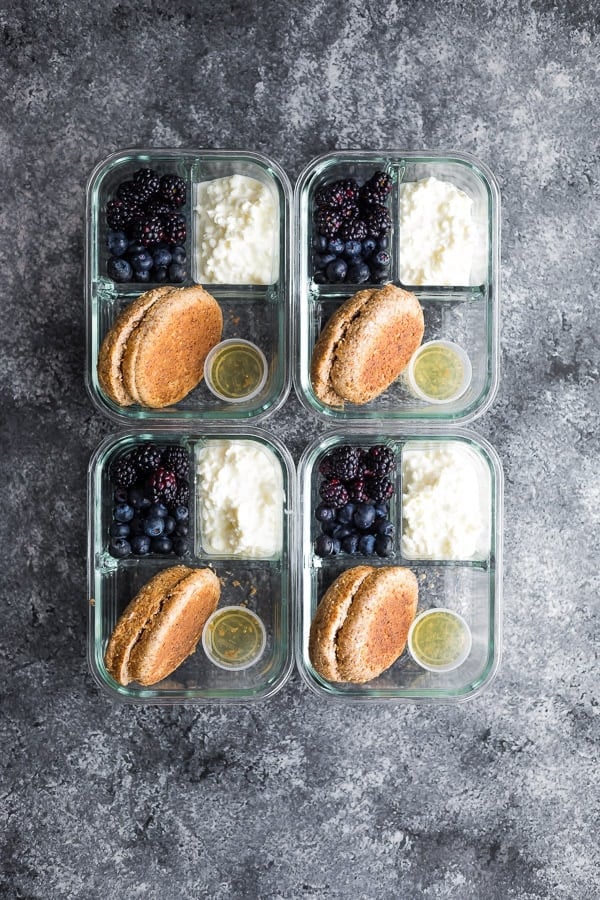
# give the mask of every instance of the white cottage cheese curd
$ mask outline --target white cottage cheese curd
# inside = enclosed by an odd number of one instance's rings
[[[255,284],[268,284],[273,282],[277,266],[278,207],[274,193],[268,186],[253,178],[236,174],[196,185],[195,219],[197,238],[197,276],[200,283]]]
[[[197,469],[199,482],[198,499],[202,547],[209,554],[262,558],[271,557],[281,549],[282,537],[283,493],[281,467],[271,451],[254,441],[240,440],[210,441],[198,454]]]
[[[417,181],[400,184],[400,278],[406,285],[469,285],[475,236],[475,228],[472,216],[473,201],[469,196],[451,183],[430,177]]]
[[[483,530],[478,476],[470,450],[460,445],[440,442],[430,449],[404,449],[402,456],[402,513],[403,519],[402,552],[406,557],[424,559],[471,559],[478,552]]]

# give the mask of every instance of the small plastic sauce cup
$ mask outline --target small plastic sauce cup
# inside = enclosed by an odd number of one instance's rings
[[[206,654],[212,663],[220,668],[232,671],[238,671],[248,668],[256,663],[263,654],[266,644],[266,632],[263,622],[255,613],[242,606],[227,606],[216,609],[206,621],[202,634],[202,645]]]
[[[204,366],[204,377],[208,388],[218,398],[230,403],[241,403],[252,399],[260,393],[266,382],[268,375],[268,364],[264,353],[253,343],[244,339],[232,338],[219,343],[212,348],[206,358]]]
[[[406,372],[406,378],[410,389],[415,396],[432,404],[441,404],[453,402],[464,394],[472,380],[472,367],[469,357],[462,347],[450,341],[436,340],[423,343],[412,356]]]
[[[472,645],[471,631],[467,623],[458,613],[446,608],[433,608],[420,613],[413,622],[408,632],[408,647],[410,655],[417,664],[428,671],[440,673],[452,671],[464,663],[470,653]]]

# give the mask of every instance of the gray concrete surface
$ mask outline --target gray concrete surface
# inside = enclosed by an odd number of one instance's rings
[[[333,900],[594,898],[600,896],[598,749],[599,360],[600,19],[596,3],[508,2],[250,2],[21,2],[0,6],[3,111],[0,126],[0,234],[2,327],[0,367],[2,487],[0,593],[0,895],[12,898],[220,898]],[[476,428],[496,445],[506,470],[504,658],[500,675],[481,698],[457,707],[342,708],[321,703],[295,677],[273,701],[250,709],[136,709],[114,706],[94,687],[85,662],[85,471],[90,452],[113,427],[94,410],[84,389],[83,252],[84,184],[93,165],[116,148],[138,145],[256,148],[280,160],[293,179],[315,154],[342,147],[452,148],[476,153],[497,173],[503,193],[502,383],[496,403]],[[296,458],[317,425],[293,398],[268,424],[285,435]]]

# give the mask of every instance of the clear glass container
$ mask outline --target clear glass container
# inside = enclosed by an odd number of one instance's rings
[[[290,454],[279,440],[254,427],[239,428],[207,425],[198,430],[179,431],[172,427],[130,431],[107,437],[93,454],[89,467],[88,486],[89,519],[88,572],[89,607],[88,658],[91,671],[98,685],[113,698],[140,704],[250,703],[273,696],[287,680],[293,664],[293,589],[296,572],[295,497],[295,470]],[[241,671],[228,671],[217,667],[206,657],[200,642],[195,652],[167,678],[154,686],[144,687],[134,682],[124,686],[117,683],[106,670],[104,656],[108,640],[121,613],[142,586],[161,570],[179,564],[194,567],[211,566],[221,581],[219,608],[231,605],[243,605],[259,616],[266,629],[266,647],[256,664]],[[255,442],[270,451],[281,470],[283,493],[281,549],[266,560],[210,555],[203,550],[198,522],[196,461],[198,452],[212,442],[225,439]],[[123,454],[144,442],[150,442],[158,446],[177,445],[189,450],[190,476],[189,553],[185,556],[149,554],[143,557],[113,558],[108,551],[109,529],[112,518],[114,489],[109,476],[111,464]]]
[[[466,424],[484,413],[493,401],[499,378],[499,296],[500,196],[496,179],[484,164],[469,154],[391,150],[382,152],[362,151],[340,151],[317,157],[305,168],[295,187],[296,230],[298,245],[295,280],[296,365],[294,375],[297,392],[306,409],[329,422],[361,422],[377,420],[440,424]],[[324,404],[316,397],[309,379],[313,348],[325,323],[342,302],[360,290],[382,286],[371,282],[362,283],[318,284],[314,277],[317,266],[313,249],[315,193],[323,184],[339,179],[355,178],[361,184],[376,172],[384,171],[391,177],[393,186],[387,202],[392,222],[389,238],[390,269],[388,281],[415,294],[424,311],[425,329],[423,340],[446,339],[463,346],[472,363],[472,379],[467,391],[454,401],[440,405],[416,398],[407,385],[404,373],[380,396],[363,405],[347,403],[341,408]],[[471,198],[476,237],[469,284],[453,286],[403,284],[400,278],[400,236],[399,185],[429,177],[452,183]]]
[[[289,338],[292,274],[290,253],[293,245],[292,190],[288,177],[277,163],[260,154],[247,151],[172,149],[135,149],[117,152],[100,163],[91,174],[87,186],[85,287],[87,344],[86,383],[93,401],[100,411],[117,422],[132,425],[178,423],[182,426],[199,421],[228,420],[257,421],[279,407],[285,400],[291,384]],[[173,287],[187,286],[197,283],[198,229],[194,208],[197,201],[197,184],[235,174],[251,177],[267,186],[275,199],[278,213],[278,226],[275,237],[274,268],[270,284],[205,284],[206,289],[218,302],[223,313],[223,338],[245,338],[257,344],[265,355],[269,366],[268,378],[259,394],[241,403],[229,403],[213,395],[203,381],[182,400],[173,406],[161,409],[151,409],[136,405],[121,407],[105,395],[98,382],[97,369],[98,352],[104,337],[120,312],[140,294],[158,285],[154,283],[117,283],[107,275],[107,263],[110,255],[106,245],[107,228],[105,212],[107,201],[115,198],[117,186],[142,168],[152,168],[160,174],[170,173],[180,175],[187,184],[187,201],[181,212],[186,217],[187,235],[186,281]]]
[[[343,431],[337,429],[316,440],[305,451],[298,466],[300,524],[299,611],[295,645],[296,663],[305,683],[320,697],[345,701],[447,702],[466,700],[481,692],[491,681],[499,665],[501,648],[502,557],[502,520],[503,474],[497,454],[488,442],[468,430],[415,429],[407,432],[388,426],[375,430],[364,425]],[[426,671],[412,660],[406,648],[398,660],[377,678],[364,684],[336,683],[327,681],[316,672],[309,659],[308,646],[310,626],[319,601],[332,582],[345,570],[359,565],[408,567],[417,576],[419,588],[418,614],[429,608],[444,607],[461,615],[472,633],[472,646],[466,661],[454,670],[442,673]],[[460,444],[469,449],[477,473],[482,529],[477,552],[468,560],[410,559],[402,555],[402,455],[405,447],[433,449],[439,442]],[[337,446],[346,444],[366,448],[384,443],[394,451],[397,467],[393,479],[394,493],[390,501],[390,518],[395,527],[393,542],[394,557],[385,558],[344,553],[323,559],[315,553],[315,542],[321,531],[321,523],[315,519],[315,508],[320,503],[319,486],[322,478],[318,467],[325,455]]]

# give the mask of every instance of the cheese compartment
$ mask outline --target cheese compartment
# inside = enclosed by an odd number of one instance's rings
[[[499,381],[499,254],[500,200],[496,181],[485,165],[467,154],[438,155],[427,153],[347,151],[318,157],[307,166],[297,182],[295,198],[299,251],[296,270],[295,319],[299,324],[296,334],[295,386],[302,403],[308,410],[331,423],[357,423],[373,420],[466,424],[484,413],[492,403]],[[473,373],[468,388],[457,399],[441,403],[421,399],[409,389],[405,369],[385,390],[366,402],[329,403],[316,390],[311,376],[314,348],[326,322],[341,305],[359,292],[380,290],[386,282],[414,294],[423,311],[425,331],[422,340],[443,339],[457,343],[467,353]],[[315,278],[314,241],[317,226],[314,220],[314,199],[321,186],[337,179],[356,178],[360,183],[372,170],[387,173],[392,185],[387,200],[391,221],[387,251],[390,257],[389,277],[369,278],[360,284],[347,280],[335,283],[323,283],[323,279]],[[470,283],[453,285],[410,285],[403,282],[400,269],[400,186],[428,177],[447,182],[472,197],[475,239]]]
[[[485,440],[466,430],[441,434],[423,430],[406,433],[388,430],[383,433],[363,427],[345,431],[337,430],[312,443],[304,453],[298,468],[301,513],[300,610],[296,641],[296,662],[303,678],[314,692],[325,698],[364,701],[450,702],[463,700],[476,695],[490,683],[499,665],[501,647],[502,517],[503,476],[497,454]],[[463,664],[449,672],[428,672],[410,658],[406,645],[398,659],[378,676],[364,683],[349,683],[326,680],[314,667],[309,656],[309,632],[319,601],[335,580],[347,570],[360,565],[379,569],[390,566],[410,569],[418,581],[417,614],[432,608],[449,609],[463,617],[472,635],[471,650]],[[405,451],[425,451],[438,448],[439,442],[467,453],[476,470],[480,494],[481,534],[477,552],[469,559],[412,558],[403,552],[402,459]],[[397,467],[392,475],[394,494],[389,507],[389,517],[395,529],[391,555],[338,552],[330,556],[320,556],[315,545],[321,530],[314,511],[323,500],[319,489],[324,477],[318,469],[334,450],[345,446],[362,447],[383,446],[393,451]]]
[[[105,692],[115,699],[144,704],[252,702],[272,696],[281,688],[289,676],[293,660],[292,643],[292,589],[295,573],[293,516],[295,492],[294,466],[289,454],[280,442],[257,429],[219,429],[207,427],[200,433],[184,432],[168,429],[128,432],[107,438],[92,457],[89,470],[89,607],[88,660],[94,679]],[[178,564],[192,569],[211,568],[219,579],[220,593],[218,607],[239,606],[257,614],[265,627],[266,641],[264,652],[256,663],[240,671],[219,668],[208,659],[199,640],[195,651],[169,675],[156,684],[144,686],[132,680],[126,685],[117,682],[108,671],[105,659],[107,644],[119,617],[132,598],[158,573]],[[200,449],[225,440],[250,442],[267,449],[279,471],[281,482],[281,543],[278,553],[268,558],[249,559],[230,556],[210,557],[203,551],[197,530],[198,507],[195,459]],[[150,552],[142,555],[132,552],[123,558],[115,558],[110,551],[110,526],[114,516],[115,500],[111,473],[116,462],[149,445],[160,448],[177,447],[186,450],[190,463],[190,490],[188,548],[183,554]]]
[[[86,380],[89,393],[99,410],[118,422],[133,424],[178,422],[183,425],[194,421],[260,419],[276,409],[284,402],[290,387],[289,344],[291,289],[292,280],[290,252],[292,238],[291,187],[286,175],[274,161],[250,151],[154,150],[119,151],[99,164],[90,177],[87,190],[86,255],[86,309],[87,343]],[[145,292],[162,287],[192,289],[200,282],[196,204],[198,185],[236,174],[260,182],[271,197],[275,219],[272,259],[269,277],[262,284],[206,282],[202,285],[217,302],[223,315],[222,340],[239,337],[255,344],[266,357],[268,369],[266,382],[258,394],[243,402],[229,402],[214,396],[206,387],[203,379],[180,400],[168,406],[148,406],[135,402],[126,406],[108,394],[97,371],[99,353],[105,338],[117,316]],[[115,197],[119,185],[131,183],[135,174],[148,168],[160,175],[173,174],[185,181],[187,201],[181,211],[186,226],[186,258],[184,279],[174,281],[166,270],[160,282],[155,279],[155,266],[149,270],[152,277],[143,283],[133,281],[122,283],[111,277],[107,267],[111,254],[107,247],[107,203]],[[135,222],[124,229],[130,240],[136,226]],[[119,360],[115,358],[115,379],[120,379]],[[228,252],[232,260],[236,260],[236,249],[233,245]],[[149,253],[159,252],[164,244],[148,248]]]

